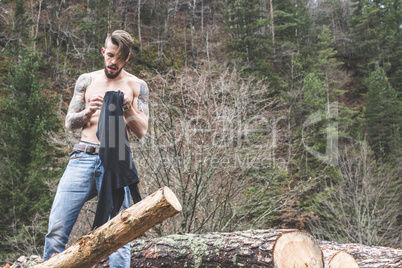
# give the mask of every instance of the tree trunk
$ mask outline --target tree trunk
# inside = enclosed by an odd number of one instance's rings
[[[192,59],[192,65],[195,66],[195,27],[195,20],[196,4],[197,6],[196,0],[190,0],[189,2],[189,6],[192,7],[190,22],[191,43]],[[191,3],[192,1],[192,5]]]
[[[274,16],[274,12],[272,0],[270,0],[270,10],[271,26],[272,40],[272,44],[274,53],[275,55],[275,33]]]
[[[306,252],[311,252],[312,248],[316,248],[316,243],[307,233],[294,230],[256,230],[252,231],[229,233],[220,233],[173,235],[160,238],[133,241],[131,257],[131,267],[187,267],[233,267],[286,267],[280,264],[274,266],[274,262],[278,261],[275,256],[279,252],[286,261],[302,258],[306,259]],[[322,251],[324,262],[320,261],[322,266],[308,266],[312,267],[328,267],[332,268],[343,267],[377,268],[382,267],[402,267],[402,250],[383,247],[374,247],[357,244],[345,244],[334,242],[320,241],[319,246]],[[313,257],[309,264],[308,260],[302,264],[294,263],[287,267],[305,267],[314,263]],[[107,258],[96,265],[95,268],[109,267]],[[281,242],[280,237],[284,238],[286,233],[291,234],[291,239],[287,238]],[[303,237],[300,241],[296,236]]]
[[[324,263],[321,251],[318,244],[311,235],[306,232],[294,230],[275,230],[263,231],[260,230],[256,231],[252,231],[229,233],[212,233],[196,235],[195,234],[175,235],[154,239],[144,240],[135,240],[132,246],[131,267],[235,267],[324,267]],[[99,263],[95,268],[108,267],[108,262],[106,259],[103,263]]]
[[[262,10],[264,13],[264,15],[267,11],[267,0],[261,0],[261,6]],[[266,27],[265,22],[261,29],[263,35],[267,34],[266,33]]]
[[[138,38],[140,49],[139,47],[140,51],[139,54],[139,58],[141,58],[142,52],[142,44],[141,27],[141,18],[140,20],[141,12],[141,0],[139,0],[137,1],[138,21]]]
[[[338,251],[333,255],[329,261],[328,265],[326,265],[326,267],[333,268],[342,268],[346,267],[351,268],[359,268],[359,267],[355,259],[349,254],[343,251]]]
[[[359,244],[345,244],[334,242],[320,241],[320,246],[323,252],[324,258],[325,263],[332,266],[325,266],[333,268],[338,267],[357,267],[357,266],[335,266],[335,262],[332,259],[337,256],[335,254],[341,251],[345,252],[353,257],[357,262],[359,268],[369,268],[392,267],[402,267],[402,250],[383,247],[367,246]],[[346,257],[343,259],[346,260]],[[332,260],[334,263],[331,263]]]
[[[76,242],[69,248],[63,252],[54,256],[42,264],[35,266],[36,268],[43,267],[79,267],[86,268],[90,267],[117,250],[132,240],[141,236],[149,229],[181,211],[181,205],[172,191],[169,188],[165,187],[157,191],[140,202],[121,212],[115,217],[99,228],[91,232]]]

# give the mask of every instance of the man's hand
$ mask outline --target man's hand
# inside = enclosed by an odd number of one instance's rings
[[[94,95],[89,99],[88,108],[91,114],[94,114],[96,111],[101,109],[103,102],[103,96],[99,95]]]
[[[128,99],[130,98],[127,98],[126,94],[124,94],[123,105],[123,112],[124,112],[132,108],[132,102]]]

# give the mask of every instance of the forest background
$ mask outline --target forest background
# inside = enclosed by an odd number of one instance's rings
[[[104,68],[100,51],[107,33],[120,28],[130,32],[135,39],[131,58],[124,68],[148,83],[150,91],[150,121],[148,134],[141,141],[132,136],[131,145],[141,180],[140,189],[143,197],[166,185],[176,193],[183,206],[182,214],[152,229],[147,236],[161,236],[173,233],[200,233],[265,228],[296,228],[309,231],[318,239],[402,248],[401,141],[402,115],[401,95],[402,87],[402,3],[398,0],[140,0],[28,0],[0,0],[0,262],[12,261],[21,255],[42,254],[48,216],[57,184],[68,161],[72,146],[79,140],[79,133],[65,131],[64,118],[79,74]],[[71,242],[90,229],[96,200],[86,204],[71,237]]]

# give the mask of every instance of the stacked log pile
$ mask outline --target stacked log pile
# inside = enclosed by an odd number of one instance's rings
[[[185,235],[173,235],[162,238],[145,241],[134,241],[132,255],[132,267],[182,267],[304,267],[306,264],[309,267],[323,267],[323,258],[319,245],[309,233],[293,230],[274,230],[270,231],[257,231],[229,233],[212,233],[200,235],[189,234]]]
[[[402,267],[402,250],[393,249],[384,247],[372,247],[359,244],[346,244],[324,241],[316,242],[309,234],[295,230],[251,230],[251,231],[227,233],[190,234],[174,235],[152,239],[138,239],[132,242],[132,267],[293,267],[310,267],[353,268]],[[275,264],[275,256],[272,252],[279,249],[282,254],[281,259],[288,261],[287,265]],[[275,241],[284,234],[289,234],[288,241],[282,244],[289,244],[276,247]],[[95,266],[97,268],[108,267],[108,262],[106,258]],[[322,256],[322,263],[317,258],[317,253],[311,249],[316,249],[317,242]],[[302,264],[295,262],[298,260],[303,260]]]
[[[123,211],[109,222],[85,236],[63,252],[36,266],[37,268],[48,267],[97,267],[108,267],[108,262],[106,257],[128,242],[132,241],[131,267],[262,267],[289,268],[298,267],[315,268],[328,267],[332,268],[357,267],[365,268],[388,267],[402,267],[402,250],[391,249],[380,247],[370,247],[357,244],[344,244],[324,241],[318,242],[307,232],[296,230],[257,230],[228,233],[186,234],[179,234],[153,239],[142,239],[132,240],[141,236],[149,229],[181,211],[181,205],[172,191],[168,188],[164,187],[128,209]]]
[[[334,242],[324,241],[320,241],[319,243],[324,255],[325,262],[329,263],[330,258],[335,254],[342,251],[347,253],[352,256],[356,261],[360,268],[381,268],[385,267],[389,268],[394,267],[402,267],[402,250],[384,247],[365,246],[360,244],[352,243],[347,244]]]

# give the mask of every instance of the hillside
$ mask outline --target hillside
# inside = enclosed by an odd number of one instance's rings
[[[56,188],[73,146],[79,140],[79,132],[69,133],[64,127],[64,119],[79,75],[104,68],[103,58],[100,52],[107,34],[116,29],[124,29],[134,36],[135,41],[126,70],[147,82],[150,90],[150,120],[148,134],[142,139],[130,138],[140,178],[140,192],[145,196],[166,185],[176,193],[184,207],[180,216],[153,229],[150,237],[159,237],[179,232],[184,233],[231,232],[251,229],[292,228],[310,231],[317,239],[374,246],[402,247],[401,145],[402,113],[401,97],[402,11],[400,1],[268,0],[239,1],[235,0],[140,0],[136,1],[118,0],[59,1],[39,0],[0,0],[0,199],[2,203],[0,225],[0,262],[11,262],[21,255],[42,255],[48,216]],[[72,233],[69,244],[90,229],[96,201],[86,204]]]

